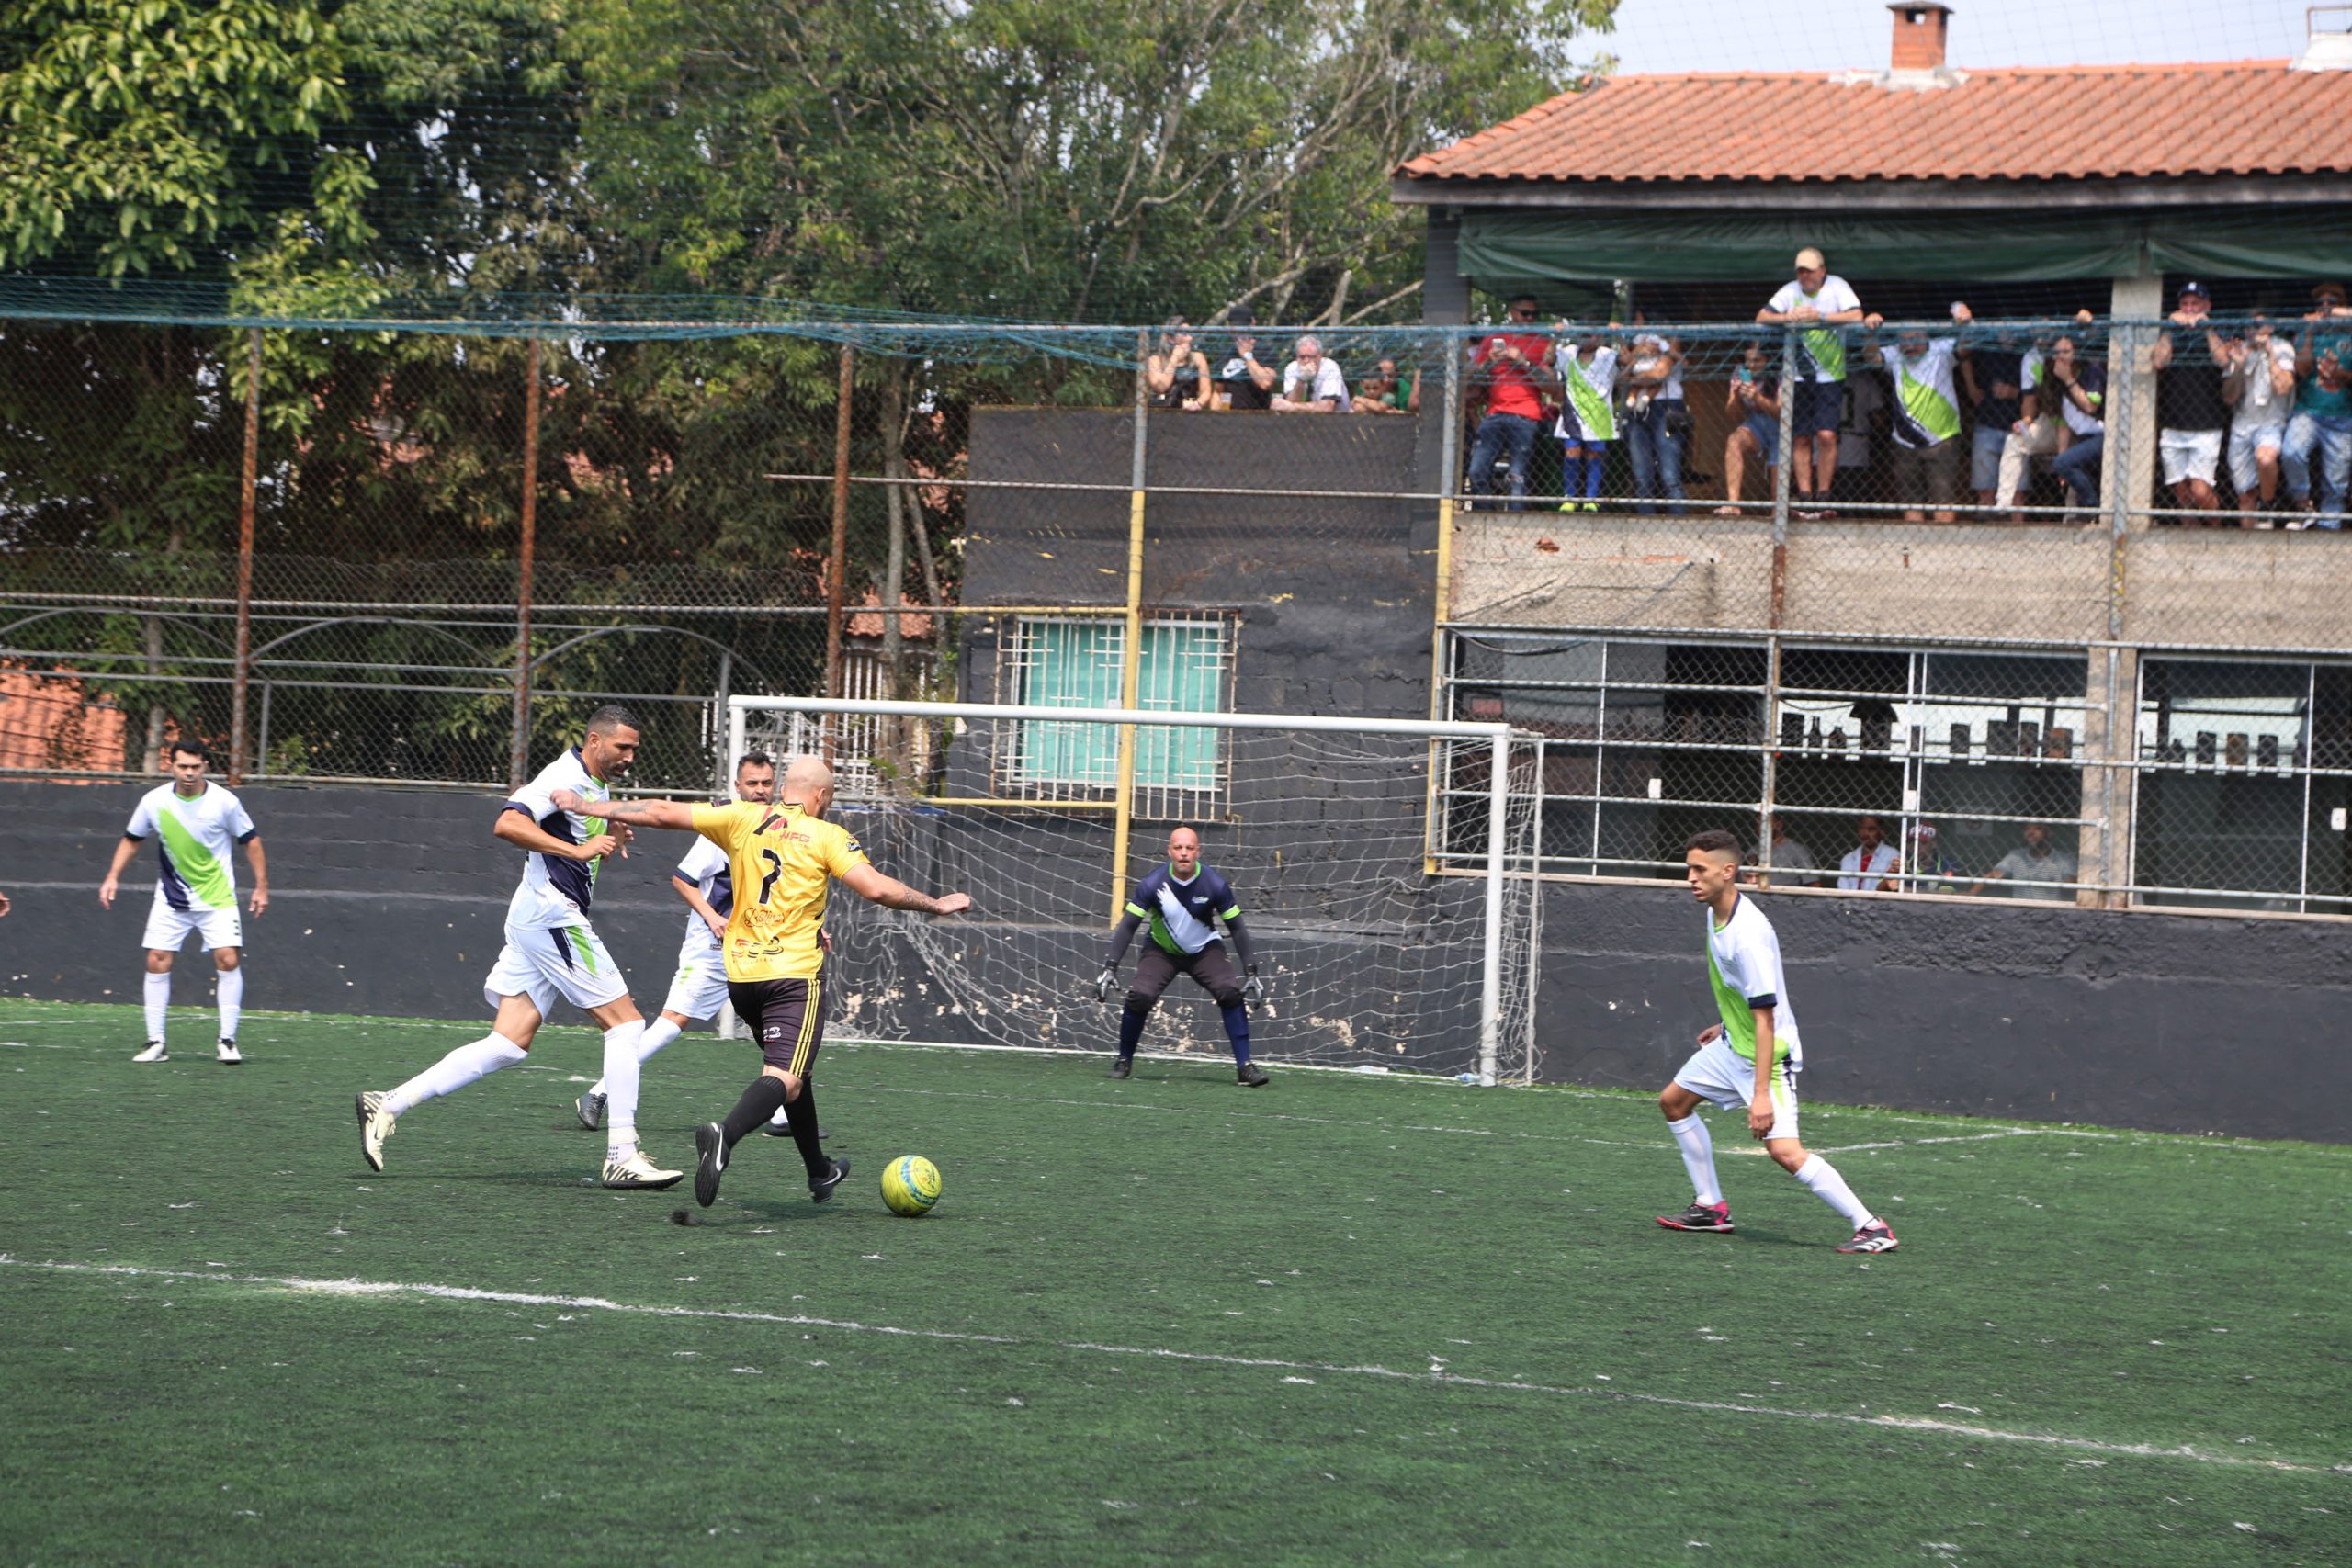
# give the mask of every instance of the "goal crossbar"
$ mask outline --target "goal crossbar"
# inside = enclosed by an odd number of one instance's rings
[[[747,750],[747,716],[754,711],[941,719],[968,718],[1100,724],[1152,728],[1181,727],[1308,732],[1390,735],[1434,739],[1482,740],[1489,743],[1484,908],[1486,937],[1482,957],[1478,1059],[1481,1084],[1497,1083],[1501,1053],[1503,920],[1511,729],[1507,723],[1369,718],[1344,716],[1154,710],[735,694],[729,697],[729,765]]]

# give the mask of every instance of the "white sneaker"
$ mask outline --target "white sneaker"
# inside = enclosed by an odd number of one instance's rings
[[[626,1190],[663,1190],[674,1185],[683,1179],[684,1171],[659,1168],[639,1150],[623,1158],[608,1158],[603,1169],[601,1183],[605,1188]]]
[[[385,1091],[363,1091],[356,1096],[356,1107],[362,1135],[363,1156],[372,1169],[379,1172],[384,1169],[383,1145],[396,1131],[396,1118],[381,1110],[387,1095]]]
[[[135,1063],[160,1063],[169,1060],[164,1042],[158,1040],[149,1042],[145,1049],[130,1059]]]
[[[243,1059],[233,1039],[223,1038],[219,1042],[217,1059],[220,1063],[229,1065],[238,1065],[243,1063]]]

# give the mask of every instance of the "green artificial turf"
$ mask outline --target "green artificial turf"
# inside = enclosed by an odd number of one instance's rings
[[[1100,1058],[829,1045],[819,1074],[831,1148],[856,1167],[832,1204],[812,1205],[788,1141],[751,1139],[707,1214],[690,1194],[601,1191],[602,1140],[578,1128],[570,1102],[599,1067],[591,1031],[547,1031],[531,1061],[404,1117],[381,1176],[361,1165],[351,1096],[411,1076],[481,1025],[249,1015],[242,1068],[211,1062],[206,1014],[181,1012],[171,1063],[139,1066],[136,1010],[0,1001],[0,1561],[10,1562],[1852,1562],[2320,1563],[2352,1559],[2351,1151],[1806,1107],[1805,1135],[1904,1237],[1894,1256],[1841,1258],[1842,1222],[1713,1117],[1737,1235],[1672,1235],[1650,1220],[1689,1201],[1683,1170],[1647,1097],[1281,1070],[1268,1089],[1236,1088],[1227,1064],[1142,1062],[1131,1082],[1107,1082]],[[641,1127],[658,1160],[690,1165],[692,1125],[723,1114],[753,1068],[751,1047],[692,1035],[648,1065]],[[885,1158],[907,1152],[939,1163],[947,1193],[923,1220],[891,1216],[876,1189]]]

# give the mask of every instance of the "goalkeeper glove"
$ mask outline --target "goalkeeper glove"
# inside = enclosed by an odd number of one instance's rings
[[[1101,972],[1095,984],[1095,993],[1098,1002],[1107,1002],[1117,981],[1117,972],[1115,966],[1106,964]]]
[[[1266,994],[1266,987],[1259,974],[1258,968],[1255,964],[1249,966],[1242,990],[1245,999],[1253,1003],[1262,1003]]]

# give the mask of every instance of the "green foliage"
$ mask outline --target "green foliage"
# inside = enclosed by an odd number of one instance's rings
[[[566,37],[590,94],[582,129],[600,222],[637,243],[615,258],[630,288],[783,296],[996,317],[1141,321],[1182,310],[1200,319],[1247,301],[1265,316],[1338,320],[1390,310],[1418,275],[1418,222],[1387,201],[1386,175],[1403,158],[1521,110],[1558,89],[1577,31],[1607,25],[1613,0],[1119,1],[1097,7],[1041,0],[910,1],[844,7],[778,7],[755,0],[581,0]]]
[[[103,277],[199,265],[221,245],[261,232],[278,211],[305,207],[322,226],[356,239],[364,177],[323,154],[322,133],[347,107],[343,44],[318,5],[283,0],[23,0],[0,40],[0,115],[10,145],[0,165],[0,267],[69,257]]]

